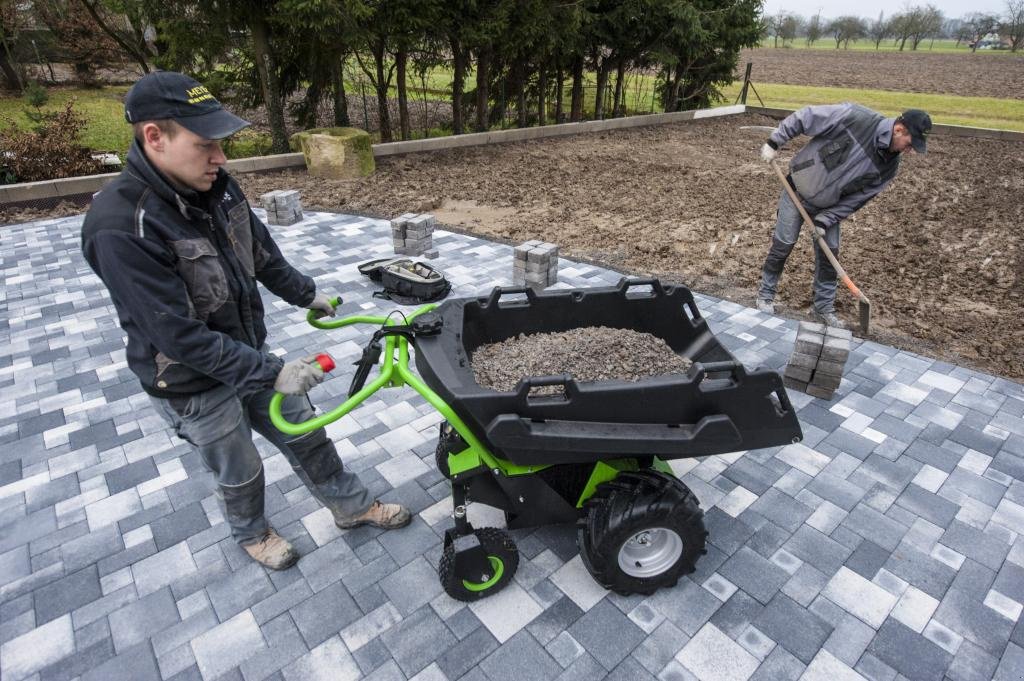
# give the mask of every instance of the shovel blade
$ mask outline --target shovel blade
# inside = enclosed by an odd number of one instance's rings
[[[871,312],[870,308],[871,308],[870,302],[863,300],[859,301],[859,320],[861,333],[866,336],[869,334],[869,328]]]

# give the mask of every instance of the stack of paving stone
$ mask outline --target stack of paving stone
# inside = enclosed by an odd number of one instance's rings
[[[849,355],[852,334],[849,330],[833,328],[818,323],[800,322],[794,350],[784,372],[784,384],[789,388],[798,390],[823,399],[830,399],[840,384],[846,362]]]
[[[295,190],[275,190],[262,195],[261,202],[267,213],[267,224],[285,226],[294,224],[303,220],[303,215],[299,192]]]
[[[432,259],[438,257],[438,251],[433,247],[432,236],[435,224],[434,216],[427,214],[406,213],[391,221],[393,241],[395,253],[399,255],[421,256]]]
[[[514,248],[513,284],[517,286],[528,286],[534,290],[546,288],[555,284],[558,277],[558,245],[535,240],[530,240]]]

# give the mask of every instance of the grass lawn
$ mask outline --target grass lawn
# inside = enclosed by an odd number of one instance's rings
[[[918,108],[928,111],[934,123],[1024,131],[1024,100],[896,92],[889,91],[823,87],[814,87],[774,84],[755,84],[757,91],[766,106],[774,108],[793,109],[812,104],[827,104],[845,101],[853,101],[888,115],[895,115],[908,108]],[[734,102],[742,86],[738,83],[724,90],[729,103]],[[751,90],[746,101],[750,105],[759,105],[757,98]]]

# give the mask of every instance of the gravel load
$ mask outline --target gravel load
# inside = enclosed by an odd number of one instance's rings
[[[605,327],[581,327],[562,332],[521,335],[500,342],[482,346],[473,353],[471,363],[476,382],[481,386],[504,392],[511,391],[523,377],[570,374],[579,382],[611,380],[636,381],[657,375],[686,373],[693,361],[675,354],[665,341],[651,334],[631,330]],[[562,391],[556,386],[535,389],[531,394],[553,394]]]

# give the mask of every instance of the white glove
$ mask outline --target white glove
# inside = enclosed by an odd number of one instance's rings
[[[305,307],[318,313],[314,316],[318,318],[326,316],[334,316],[335,309],[331,302],[330,298],[326,294],[320,293],[316,293],[314,300]]]
[[[762,147],[760,152],[761,158],[765,163],[769,163],[773,161],[778,155],[778,151],[770,146],[767,142]]]
[[[324,380],[324,374],[315,355],[285,363],[275,380],[274,391],[287,395],[302,395]]]

